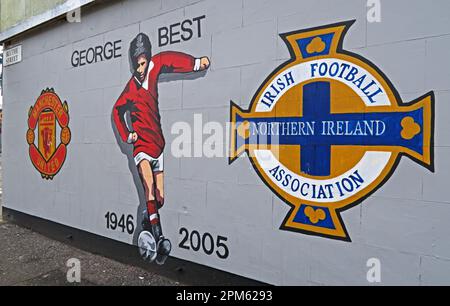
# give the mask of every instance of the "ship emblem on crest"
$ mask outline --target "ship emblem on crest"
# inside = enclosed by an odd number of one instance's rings
[[[67,147],[71,139],[71,132],[68,126],[69,120],[68,106],[67,101],[63,103],[53,89],[47,89],[42,91],[34,106],[30,108],[28,115],[28,129],[26,137],[29,148],[29,156],[35,168],[40,172],[43,179],[52,180],[56,174],[60,171],[65,161],[67,153]],[[59,142],[57,138],[58,133],[59,135]]]
[[[433,172],[434,92],[429,93],[409,103],[404,103],[391,82],[376,66],[361,56],[345,51],[342,47],[344,37],[354,20],[332,25],[289,33],[281,35],[291,53],[291,59],[276,69],[261,86],[253,98],[248,111],[243,110],[233,102],[231,106],[231,137],[230,164],[246,151],[255,170],[267,186],[291,208],[280,229],[347,241],[352,241],[341,218],[342,212],[360,203],[387,182],[404,155]]]

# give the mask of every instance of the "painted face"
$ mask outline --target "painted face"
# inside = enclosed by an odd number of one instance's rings
[[[146,76],[148,69],[149,63],[145,55],[141,55],[138,59],[137,62],[137,66],[136,73],[140,81],[143,82],[145,81]]]

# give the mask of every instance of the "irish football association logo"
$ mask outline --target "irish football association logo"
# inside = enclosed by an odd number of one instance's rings
[[[71,132],[68,126],[69,122],[69,113],[67,101],[63,103],[53,89],[46,89],[41,93],[34,106],[30,108],[28,116],[28,129],[26,138],[29,146],[29,154],[31,161],[34,166],[41,174],[43,179],[51,180],[59,172],[63,165],[67,154],[67,147],[71,139]],[[59,143],[57,145],[57,135],[59,134]]]
[[[230,164],[246,151],[255,170],[267,186],[291,208],[280,229],[347,241],[351,241],[341,217],[342,212],[360,203],[387,182],[404,155],[433,172],[434,92],[429,93],[409,103],[404,103],[391,82],[377,67],[366,59],[343,49],[343,40],[353,21],[280,35],[290,49],[291,59],[275,70],[262,85],[253,98],[248,111],[244,111],[232,102],[231,109],[232,132],[231,137]]]

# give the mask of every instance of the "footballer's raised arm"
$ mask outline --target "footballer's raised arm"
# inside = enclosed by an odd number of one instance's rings
[[[196,58],[190,55],[181,52],[167,51],[168,52],[163,52],[154,56],[152,60],[153,60],[156,66],[160,66],[161,73],[185,73],[198,71],[202,71],[208,69],[210,65],[210,60],[206,57]]]

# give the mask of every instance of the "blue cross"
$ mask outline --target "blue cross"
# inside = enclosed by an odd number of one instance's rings
[[[303,91],[303,113],[305,119],[309,119],[319,118],[324,114],[331,114],[331,97],[330,84],[327,82],[316,82],[304,86]],[[329,176],[331,169],[331,144],[307,144],[302,146],[301,147],[301,171],[309,175],[316,176]]]
[[[246,144],[275,144],[293,146],[300,146],[301,154],[301,171],[311,176],[329,176],[331,172],[331,146],[381,146],[404,147],[421,154],[423,153],[423,130],[412,139],[408,140],[401,137],[402,128],[401,123],[405,117],[412,117],[417,124],[423,127],[423,109],[406,112],[351,113],[345,114],[331,114],[331,87],[329,82],[314,82],[303,86],[303,100],[301,104],[303,108],[303,117],[249,118],[238,116],[236,120],[238,125],[245,121],[256,124],[265,123],[286,123],[293,122],[300,123],[315,122],[315,135],[281,135],[277,137],[257,135],[247,139],[237,136],[236,149]],[[357,123],[364,120],[368,121],[375,120],[382,120],[387,128],[382,135],[359,136],[349,135],[339,135],[321,134],[322,122],[326,121],[331,122],[343,121],[347,122],[350,129],[354,128]]]

